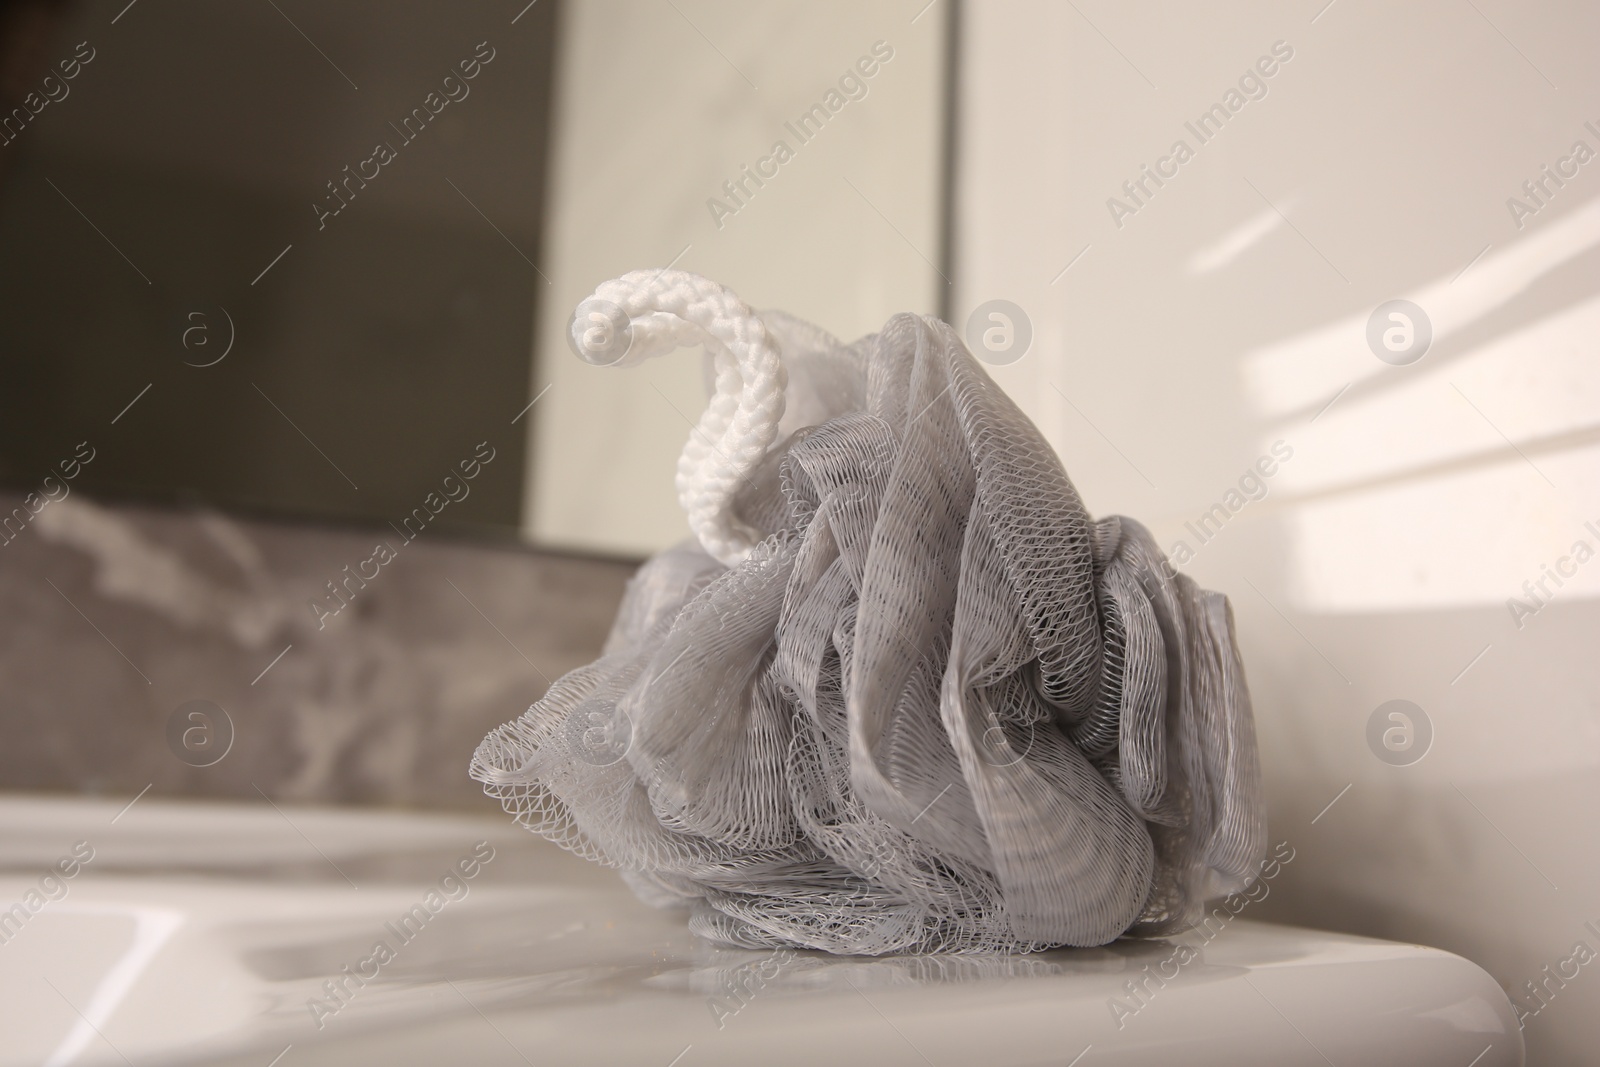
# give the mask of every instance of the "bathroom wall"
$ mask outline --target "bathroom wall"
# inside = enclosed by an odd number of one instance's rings
[[[498,811],[466,773],[471,753],[488,731],[521,713],[554,679],[597,656],[633,565],[461,538],[430,528],[330,527],[91,500],[80,488],[93,478],[94,458],[69,482],[55,476],[27,504],[14,492],[0,497],[0,617],[12,621],[0,650],[0,788],[133,798],[147,788],[156,797],[204,796],[279,802],[359,803]]]
[[[90,1],[6,6],[8,11],[56,9],[61,24],[30,47],[45,68],[24,81],[0,72],[0,100],[38,90],[56,96],[22,126],[8,103],[0,133],[0,393],[13,402],[0,427],[0,484],[23,489],[85,435],[103,446],[92,473],[98,488],[152,499],[380,524],[417,506],[419,484],[437,483],[476,442],[491,438],[514,475],[480,487],[439,521],[458,530],[508,535],[520,526],[526,395],[539,248],[554,10],[539,3],[513,24],[514,10],[413,0],[346,0],[337,4]]]
[[[896,311],[937,312],[946,283],[940,275],[946,9],[920,0],[738,3],[733,0],[613,0],[564,6],[558,37],[552,165],[535,352],[528,488],[524,495],[525,532],[537,543],[643,555],[689,535],[673,487],[677,457],[707,401],[700,359],[686,352],[623,372],[598,370],[576,360],[564,337],[573,307],[600,282],[633,269],[674,266],[717,279],[758,308],[780,307],[850,339],[875,330]]]
[[[66,98],[6,145],[5,282],[16,311],[0,324],[0,380],[21,404],[0,430],[0,607],[18,623],[0,644],[0,788],[327,802],[486,806],[465,764],[481,737],[540,697],[549,680],[596,657],[636,557],[688,534],[672,485],[676,458],[706,400],[699,361],[687,354],[622,376],[580,365],[562,339],[570,308],[600,280],[638,266],[674,264],[723,279],[759,306],[781,305],[851,337],[877,328],[892,312],[939,306],[945,9],[922,0],[745,5],[719,0],[445,8],[418,3],[227,9],[187,0],[150,12],[121,0],[90,0],[72,9],[58,39],[97,50]],[[475,87],[334,219],[316,214],[328,178],[361,159],[351,146],[402,117],[481,40],[497,51]],[[189,347],[192,312],[236,318],[238,346],[209,366]],[[482,449],[497,455],[460,499],[441,481]],[[744,178],[781,140],[791,152],[759,187]],[[31,514],[21,497],[59,495],[65,463],[75,472],[68,497]],[[452,495],[415,543],[405,516]],[[541,126],[552,81],[556,132],[547,172]],[[218,763],[195,766],[227,722],[235,737]],[[544,552],[464,534],[508,536],[517,523]]]
[[[1593,61],[1600,11],[1575,2],[1381,4],[1360,0],[1171,7],[1093,2],[970,4],[964,8],[955,273],[958,326],[985,300],[1011,300],[1032,325],[1031,348],[993,372],[1048,433],[1092,510],[1139,516],[1187,574],[1231,596],[1255,702],[1274,835],[1297,851],[1262,916],[1443,947],[1486,966],[1523,1010],[1530,1063],[1590,1063],[1600,974],[1573,960],[1577,943],[1599,952],[1600,873],[1591,816],[1600,804],[1600,679],[1593,667],[1600,608],[1600,73]],[[1537,1000],[1525,982],[1548,982]]]

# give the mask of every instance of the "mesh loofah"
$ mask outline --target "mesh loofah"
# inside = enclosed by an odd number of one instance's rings
[[[792,946],[855,954],[1036,949],[1174,932],[1193,924],[1207,899],[1244,888],[1259,868],[1265,829],[1251,710],[1227,601],[1174,571],[1143,526],[1125,517],[1091,520],[1053,450],[941,321],[905,314],[849,346],[784,314],[756,314],[723,287],[683,271],[636,272],[601,286],[573,317],[572,344],[589,362],[624,366],[693,343],[707,350],[714,394],[679,463],[677,489],[696,539],[655,556],[634,576],[601,659],[558,680],[543,699],[481,743],[470,770],[523,826],[587,858],[616,867],[645,901],[689,907],[691,929],[722,944],[750,947]]]

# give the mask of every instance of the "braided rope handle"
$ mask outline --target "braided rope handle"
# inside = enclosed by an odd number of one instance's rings
[[[744,560],[761,536],[732,512],[732,501],[775,439],[784,408],[787,376],[777,343],[755,312],[727,287],[695,274],[677,270],[634,271],[602,284],[578,306],[569,325],[569,343],[582,360],[598,366],[633,366],[683,347],[702,346],[714,360],[714,394],[680,455],[676,475],[677,496],[694,534],[709,554],[729,567]]]

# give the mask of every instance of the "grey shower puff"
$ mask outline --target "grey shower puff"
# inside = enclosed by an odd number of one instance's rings
[[[702,465],[726,461],[736,473],[718,529],[748,530],[751,543],[730,567],[691,541],[651,558],[632,580],[601,659],[558,680],[525,714],[487,736],[470,770],[522,825],[585,857],[617,868],[645,901],[689,908],[691,929],[721,943],[750,947],[791,946],[854,954],[1034,949],[1176,932],[1194,923],[1208,899],[1245,888],[1260,865],[1265,829],[1251,709],[1227,600],[1175,572],[1143,526],[1125,517],[1091,520],[1054,451],[942,321],[906,314],[849,346],[789,316],[750,313],[739,343],[779,352],[787,377],[771,442],[742,457],[694,453]],[[693,332],[680,324],[744,313],[701,278],[657,271],[650,294],[638,273],[601,288],[638,330],[665,314],[679,344]],[[741,350],[703,330],[721,395],[739,397]],[[718,483],[680,465],[680,487]]]

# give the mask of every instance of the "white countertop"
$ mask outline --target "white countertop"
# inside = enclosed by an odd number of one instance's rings
[[[0,913],[18,903],[28,915],[0,932],[0,1064],[230,1064],[283,1067],[345,1063],[598,1064],[687,1067],[710,1064],[1125,1064],[1522,1064],[1522,1041],[1506,997],[1482,969],[1444,951],[1233,919],[1190,959],[1171,942],[1120,942],[1104,948],[1011,956],[841,958],[806,952],[721,950],[688,935],[682,916],[641,905],[612,872],[573,858],[503,819],[248,805],[76,800],[0,796]],[[81,841],[94,851],[72,878],[41,879]],[[323,984],[347,967],[358,975],[334,995]]]

